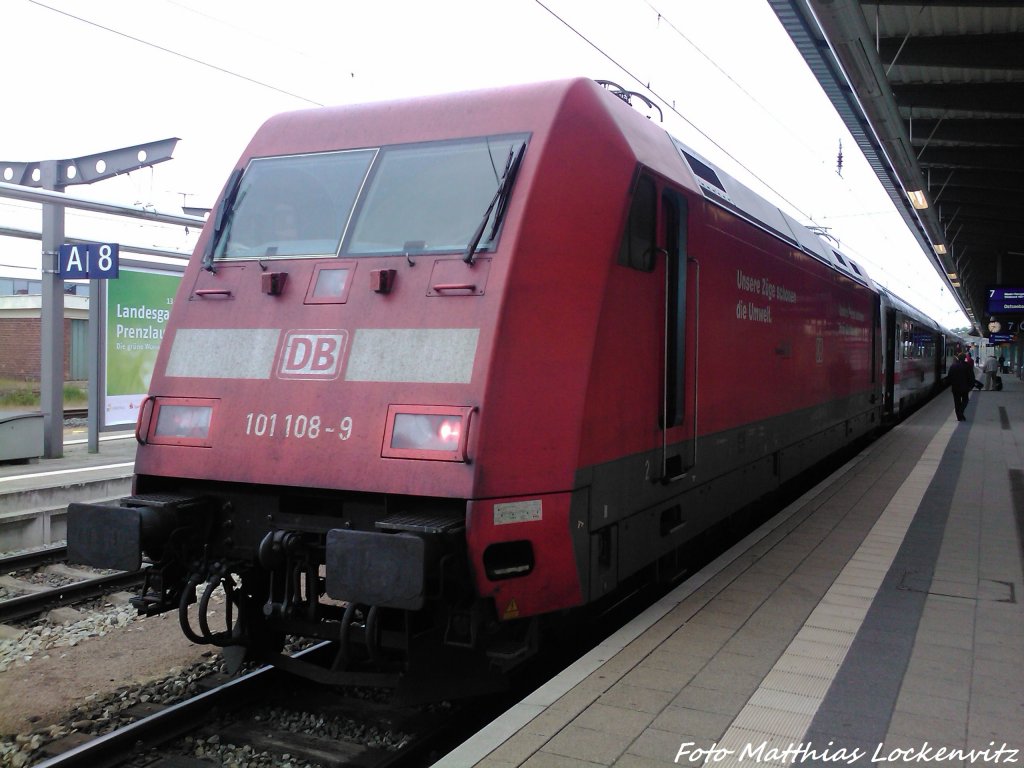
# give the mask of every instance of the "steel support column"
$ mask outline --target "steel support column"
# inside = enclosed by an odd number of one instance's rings
[[[64,374],[64,294],[63,281],[59,276],[59,249],[64,237],[64,205],[48,202],[42,205],[42,242],[41,333],[40,404],[43,415],[44,440],[43,449],[45,458],[60,458],[63,454],[63,396]],[[57,161],[40,162],[41,186],[46,189],[61,192],[65,189],[60,183],[60,169]]]

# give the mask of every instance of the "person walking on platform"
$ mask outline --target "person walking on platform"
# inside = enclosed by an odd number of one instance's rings
[[[962,352],[956,356],[956,361],[948,368],[947,379],[950,385],[954,401],[955,411],[958,421],[966,421],[965,410],[968,403],[970,392],[975,385],[974,366],[965,361],[965,356]]]
[[[989,356],[985,361],[983,368],[985,378],[984,389],[990,391],[994,388],[995,380],[999,370],[998,362],[994,356]]]

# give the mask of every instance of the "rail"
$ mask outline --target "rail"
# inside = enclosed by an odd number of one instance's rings
[[[140,584],[144,578],[141,571],[102,574],[54,587],[41,588],[26,583],[26,593],[0,600],[0,624],[23,620],[60,606],[80,602],[104,595],[112,590]],[[42,567],[64,561],[66,557],[66,546],[60,545],[30,552],[11,555],[0,558],[0,575]]]
[[[263,667],[241,677],[232,680],[132,723],[91,740],[37,765],[37,768],[71,768],[79,766],[86,768],[103,768],[125,762],[140,750],[152,748],[202,727],[209,721],[211,711],[247,700],[278,672],[271,667]]]
[[[81,744],[81,734],[71,734],[72,748],[36,765],[40,768],[106,768],[139,759],[141,753],[148,752],[147,761],[158,756],[169,764],[192,764],[181,738],[194,735],[197,740],[251,748],[254,753],[290,754],[291,759],[335,766],[358,766],[362,768],[393,768],[413,764],[421,765],[433,745],[452,739],[451,729],[466,720],[466,712],[458,707],[421,706],[376,700],[365,688],[346,696],[345,691],[327,686],[297,684],[295,678],[266,665]],[[281,711],[297,714],[314,713],[324,726],[324,734],[305,733],[278,719]],[[324,642],[295,653],[296,658],[328,652],[332,644]],[[49,745],[50,752],[61,747],[59,740]]]

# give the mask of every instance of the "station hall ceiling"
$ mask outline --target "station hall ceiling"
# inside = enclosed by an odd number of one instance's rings
[[[909,226],[978,331],[984,333],[990,319],[986,312],[987,289],[996,285],[1024,286],[1024,3],[1019,0],[767,0],[854,137]]]

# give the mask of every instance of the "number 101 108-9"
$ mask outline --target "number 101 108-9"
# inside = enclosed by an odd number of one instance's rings
[[[353,419],[347,415],[338,422],[329,426],[319,415],[262,413],[249,412],[246,416],[245,434],[249,436],[317,439],[323,435],[335,435],[342,440],[347,440],[351,437],[353,426]]]

